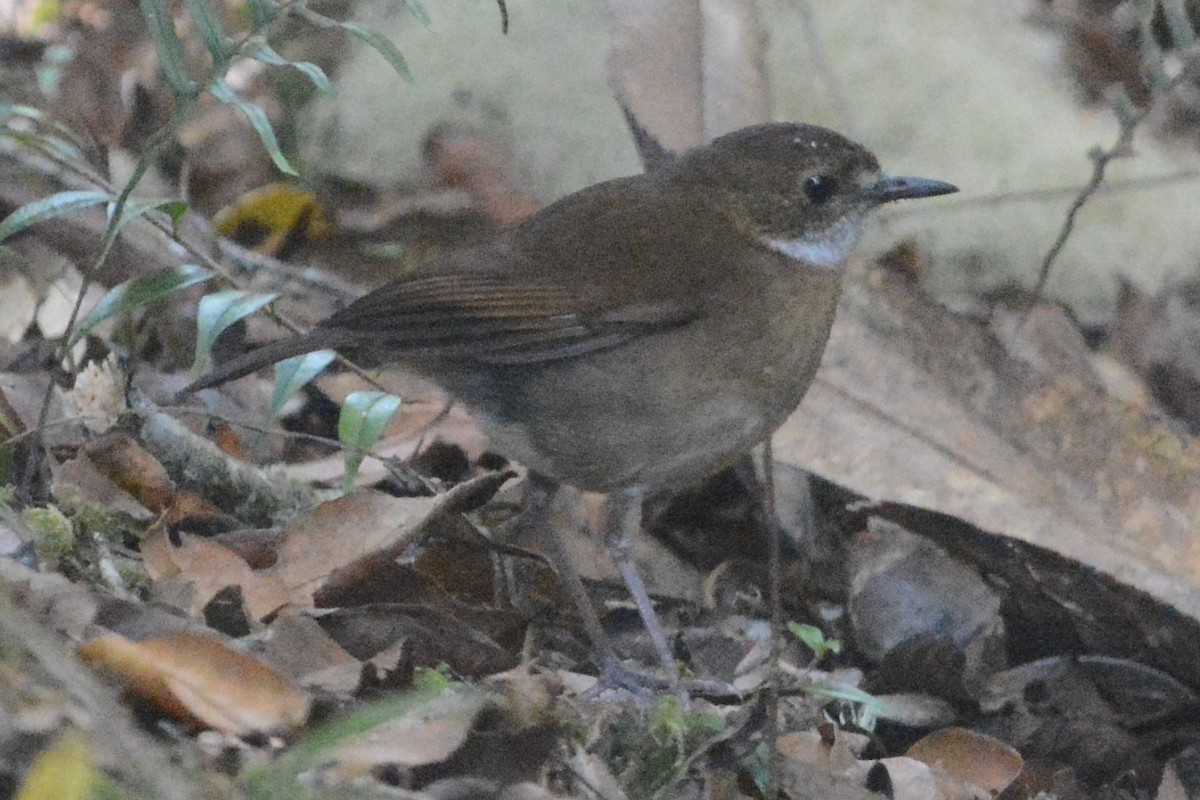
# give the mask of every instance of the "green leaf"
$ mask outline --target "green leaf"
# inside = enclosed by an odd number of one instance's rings
[[[328,366],[337,357],[334,350],[322,350],[279,361],[275,367],[275,389],[271,404],[270,413],[272,419],[277,418],[288,398]]]
[[[265,112],[257,106],[239,98],[231,87],[223,80],[218,79],[210,88],[211,94],[220,101],[236,107],[245,115],[267,150],[276,167],[286,174],[295,176],[299,173],[292,167],[282,152],[271,124]]]
[[[173,91],[180,97],[193,97],[199,92],[196,83],[188,76],[183,55],[183,49],[175,28],[170,0],[138,0],[157,53],[161,67]]]
[[[862,708],[858,713],[860,721],[865,722],[871,718],[888,717],[893,713],[887,703],[857,687],[842,683],[830,684],[814,683],[804,688],[805,694],[817,697],[823,697],[848,703]],[[864,724],[863,727],[870,729],[870,725]]]
[[[83,152],[67,141],[38,133],[22,132],[4,128],[0,128],[1,133],[24,147],[41,151],[52,159],[75,165],[85,165],[87,162]]]
[[[338,429],[339,441],[348,448],[345,456],[346,470],[343,482],[344,490],[349,491],[366,452],[370,450],[379,439],[391,418],[402,402],[400,398],[387,393],[376,391],[357,391],[347,396],[341,410]]]
[[[289,61],[263,41],[256,41],[248,45],[247,56],[266,64],[276,66],[292,66],[307,76],[318,91],[328,94],[333,92],[333,85],[323,70],[315,64],[307,61]]]
[[[192,370],[193,377],[199,377],[216,340],[223,331],[239,320],[257,311],[277,298],[277,294],[253,294],[238,290],[228,290],[208,295],[202,298],[198,306],[197,319],[197,337],[195,358]]]
[[[220,21],[212,6],[210,0],[185,0],[185,5],[196,26],[201,38],[213,59],[217,74],[224,74],[231,55]]]
[[[115,233],[123,229],[129,222],[153,212],[161,212],[167,215],[172,224],[172,232],[177,235],[179,225],[188,208],[187,202],[179,200],[154,200],[148,201],[129,199],[122,208],[121,216],[116,225]]]
[[[423,4],[418,0],[404,0],[404,6],[421,24],[427,27],[431,24],[431,19]]]
[[[790,632],[809,648],[815,655],[819,659],[830,653],[836,654],[841,652],[841,642],[837,640],[827,640],[823,632],[815,626],[790,622],[786,624]]]
[[[359,23],[351,21],[342,22],[328,18],[301,5],[294,7],[297,13],[307,21],[321,28],[341,28],[373,48],[388,61],[396,72],[409,83],[416,83],[403,56],[392,42],[378,32]]]
[[[192,285],[212,279],[212,273],[197,265],[190,264],[164,269],[120,284],[107,292],[87,316],[81,321],[70,339],[70,345],[73,345],[106,319],[141,308]]]
[[[62,141],[55,141],[58,148],[76,155],[79,160],[85,159],[82,154],[86,146],[71,128],[38,109],[30,106],[3,102],[0,106],[0,122],[7,121],[11,116],[26,119],[60,137]],[[33,134],[39,138],[43,137],[39,134]]]
[[[393,68],[403,79],[410,83],[416,84],[415,79],[408,67],[404,57],[392,42],[380,33],[359,23],[348,21],[339,24],[343,29],[377,51]]]
[[[172,234],[178,236],[179,232],[179,228],[184,216],[188,209],[188,204],[184,201],[176,200],[174,201],[165,201],[160,203],[157,210],[161,211],[167,215],[171,222]]]
[[[16,209],[0,223],[0,242],[36,223],[63,216],[70,213],[112,201],[113,197],[109,192],[94,190],[71,190],[57,193],[26,204]]]

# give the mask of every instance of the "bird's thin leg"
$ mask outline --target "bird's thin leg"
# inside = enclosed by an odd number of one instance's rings
[[[653,643],[669,683],[676,694],[681,694],[679,687],[679,671],[659,619],[632,558],[632,537],[640,530],[642,511],[643,491],[639,488],[629,488],[609,496],[606,525],[606,546],[632,597]]]
[[[768,599],[770,607],[770,661],[765,702],[767,718],[764,730],[764,742],[767,754],[766,785],[766,797],[776,797],[779,793],[780,756],[778,748],[780,733],[780,698],[779,691],[782,680],[783,621],[782,616],[782,530],[776,505],[772,440],[769,436],[763,444],[761,453],[763,470],[762,498],[769,534],[769,562]]]
[[[541,534],[546,553],[581,617],[588,636],[603,662],[602,668],[607,669],[619,662],[610,638],[604,630],[590,598],[561,538],[550,522],[548,513],[551,503],[559,488],[558,482],[532,472],[529,477],[529,485],[524,513]]]
[[[548,510],[559,487],[559,483],[531,472],[523,517],[537,528],[546,549],[546,555],[559,575],[582,619],[587,633],[596,651],[602,672],[596,689],[620,687],[637,692],[670,690],[679,698],[686,708],[690,705],[689,691],[713,697],[741,699],[742,695],[736,687],[720,682],[695,680],[681,681],[677,667],[652,604],[630,558],[630,538],[640,527],[642,493],[633,491],[632,496],[619,495],[611,497],[606,528],[606,544],[636,603],[640,614],[654,642],[667,675],[659,676],[632,671],[621,663],[563,542],[549,521]]]

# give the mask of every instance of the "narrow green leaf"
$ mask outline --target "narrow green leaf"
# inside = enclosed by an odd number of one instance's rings
[[[339,23],[339,26],[375,50],[383,57],[403,79],[410,83],[416,82],[403,56],[393,43],[379,32],[359,23],[351,21]]]
[[[210,88],[211,94],[220,101],[236,107],[245,115],[267,150],[272,160],[280,171],[296,177],[299,173],[292,167],[282,152],[272,126],[266,114],[260,107],[239,98],[231,87],[223,80],[218,79]]]
[[[839,700],[860,705],[872,711],[878,716],[886,716],[890,711],[889,707],[885,701],[857,687],[841,683],[830,684],[814,683],[804,688],[805,694]]]
[[[431,19],[421,0],[404,0],[404,6],[421,24],[427,27],[431,25]]]
[[[263,41],[256,41],[248,45],[247,56],[266,64],[274,66],[292,66],[307,76],[318,91],[328,94],[333,92],[332,83],[322,69],[314,63],[305,61],[289,61]]]
[[[230,58],[230,52],[221,23],[212,5],[210,0],[185,0],[185,5],[196,26],[201,38],[213,59],[217,74],[224,74]]]
[[[344,490],[349,491],[366,452],[370,450],[379,439],[391,418],[401,403],[401,399],[393,395],[377,391],[358,391],[347,396],[341,410],[338,429],[339,441],[348,448],[345,457],[346,471],[343,481]]]
[[[36,223],[109,202],[114,199],[110,193],[96,190],[71,190],[57,193],[28,203],[16,209],[0,223],[0,242]]]
[[[275,389],[270,408],[271,419],[277,418],[288,398],[311,380],[331,363],[337,355],[334,350],[322,350],[279,361],[275,367]]]
[[[59,143],[59,147],[68,148],[79,153],[82,160],[82,151],[87,147],[76,133],[68,126],[37,108],[25,105],[9,103],[0,103],[0,121],[5,121],[11,117],[20,117],[31,121],[39,126],[62,138],[63,142]]]
[[[171,220],[173,232],[177,234],[179,224],[188,207],[186,202],[178,200],[153,200],[149,201],[129,199],[122,208],[121,218],[116,222],[115,234],[121,230],[132,221],[153,212],[162,212]]]
[[[388,61],[396,72],[408,82],[415,84],[415,80],[403,56],[392,42],[375,30],[356,22],[350,21],[341,22],[324,16],[304,6],[296,6],[296,10],[302,18],[321,28],[341,28],[373,48]]]
[[[184,61],[182,46],[175,29],[170,0],[138,0],[157,53],[162,70],[174,92],[181,97],[194,97],[199,89],[188,75]]]
[[[277,294],[253,294],[238,290],[228,290],[208,295],[201,299],[197,313],[197,336],[195,358],[192,371],[194,377],[199,377],[210,354],[213,345],[221,333],[237,321],[257,311],[277,298]]]
[[[114,287],[106,293],[92,310],[78,325],[70,340],[72,346],[89,333],[100,323],[116,315],[125,314],[153,303],[185,288],[212,278],[213,274],[199,265],[189,264],[157,271],[141,277],[127,281]]]
[[[67,141],[35,132],[16,131],[10,128],[0,128],[0,135],[6,136],[24,147],[37,150],[53,159],[76,165],[86,165],[87,161],[82,151]]]

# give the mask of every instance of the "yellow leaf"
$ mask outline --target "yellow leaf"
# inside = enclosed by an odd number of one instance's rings
[[[85,735],[77,729],[69,729],[52,745],[36,757],[16,796],[16,800],[91,800],[93,784],[97,776],[92,749]]]
[[[231,205],[224,208],[215,216],[214,223],[218,233],[255,247],[258,251],[276,255],[284,255],[283,251],[297,240],[317,240],[331,235],[332,225],[315,195],[297,187],[282,183],[273,183],[248,192]]]

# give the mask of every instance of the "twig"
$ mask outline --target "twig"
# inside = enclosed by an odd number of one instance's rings
[[[1134,128],[1123,124],[1120,136],[1112,148],[1106,151],[1095,146],[1088,154],[1093,161],[1093,172],[1088,182],[1075,198],[1067,212],[1064,222],[1054,243],[1044,258],[1033,290],[1034,296],[1041,296],[1049,277],[1051,269],[1074,229],[1077,216],[1084,206],[1100,187],[1103,182],[1108,164],[1114,159],[1126,156],[1130,153]]]
[[[438,488],[426,478],[413,470],[406,468],[401,470],[394,457],[378,455],[371,451],[349,445],[338,440],[299,431],[289,431],[279,428],[274,428],[238,420],[207,409],[181,406],[171,406],[161,409],[175,415],[196,416],[219,421],[232,427],[242,428],[259,434],[329,446],[344,452],[354,452],[377,461],[399,482],[415,482],[431,494],[439,494]],[[420,436],[414,447],[414,452],[418,452],[430,427],[445,417],[449,410],[448,406],[433,420],[422,427]]]
[[[1072,203],[1057,237],[1044,259],[1033,292],[1039,297],[1045,289],[1053,265],[1064,248],[1074,229],[1078,214],[1094,195],[1104,181],[1108,165],[1113,160],[1129,156],[1133,151],[1133,137],[1138,127],[1148,116],[1159,99],[1167,95],[1179,84],[1194,77],[1191,70],[1184,69],[1172,79],[1163,81],[1149,105],[1141,110],[1135,110],[1132,102],[1122,88],[1113,97],[1113,105],[1120,127],[1120,132],[1116,142],[1107,150],[1093,148],[1088,154],[1094,164],[1091,177]],[[1158,0],[1140,0],[1140,33],[1145,63],[1142,68],[1154,75],[1162,72],[1161,56],[1153,37],[1153,21]]]

